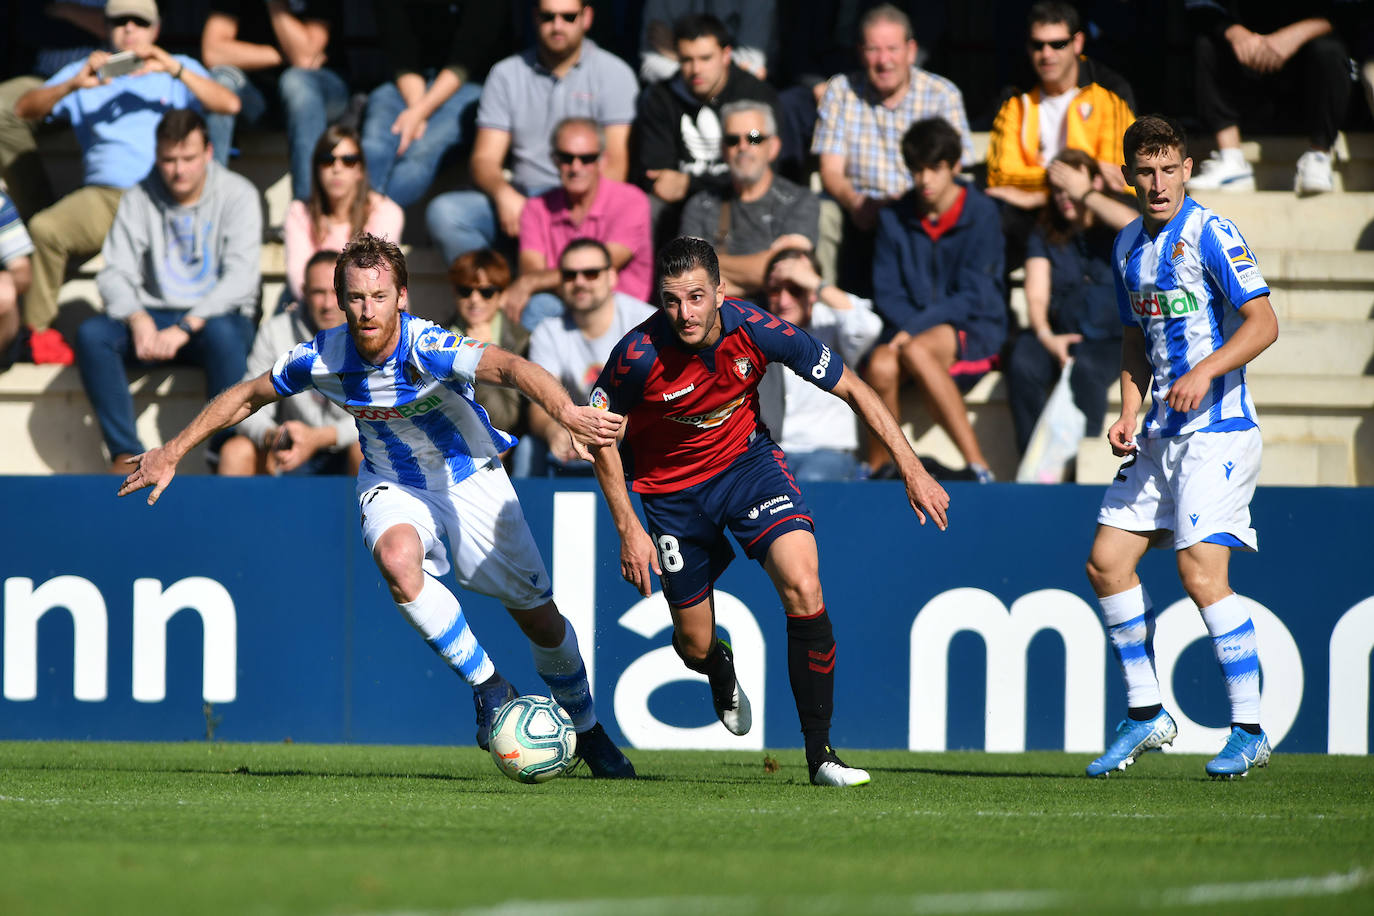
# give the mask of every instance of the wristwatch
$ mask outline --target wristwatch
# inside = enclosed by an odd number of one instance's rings
[[[176,321],[175,326],[185,332],[189,336],[194,336],[195,332],[186,317],[182,317]]]

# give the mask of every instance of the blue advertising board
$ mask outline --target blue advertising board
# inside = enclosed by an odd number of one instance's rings
[[[111,477],[0,478],[7,542],[0,554],[0,739],[222,740],[469,744],[474,730],[470,692],[399,615],[360,540],[352,480],[181,477],[152,509],[138,496],[118,501]],[[822,582],[839,645],[834,740],[838,747],[1098,751],[1124,708],[1124,691],[1083,572],[1101,488],[951,484],[951,527],[919,526],[897,483],[809,485],[806,494],[818,524]],[[669,643],[670,623],[661,594],[643,600],[619,575],[618,538],[592,481],[518,481],[527,517],[554,579],[556,600],[579,632],[601,718],[613,736],[632,747],[777,748],[801,746],[788,682],[782,609],[765,573],[740,555],[717,584],[717,619],[735,648],[741,680],[754,702],[755,729],[739,739],[714,720],[704,681],[681,666]],[[1252,609],[1260,644],[1264,723],[1281,750],[1365,754],[1370,746],[1370,653],[1374,640],[1374,579],[1369,570],[1374,489],[1269,489],[1259,491],[1252,506],[1262,552],[1232,558],[1232,584]],[[1170,550],[1147,555],[1140,573],[1159,613],[1155,652],[1166,702],[1180,722],[1177,750],[1214,753],[1228,719],[1226,695],[1199,617],[1179,584]],[[501,670],[526,692],[541,692],[524,637],[496,601],[463,593],[467,618]]]

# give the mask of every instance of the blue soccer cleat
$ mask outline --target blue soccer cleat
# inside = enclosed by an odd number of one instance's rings
[[[593,777],[607,779],[635,779],[637,774],[632,764],[619,749],[605,732],[601,724],[597,723],[592,728],[577,735],[576,757],[586,764]]]
[[[1271,746],[1266,734],[1262,731],[1257,735],[1251,734],[1237,726],[1233,726],[1225,745],[1218,755],[1206,764],[1206,772],[1214,778],[1233,778],[1237,776],[1244,777],[1251,768],[1264,767],[1268,765],[1271,753]]]
[[[1177,735],[1177,725],[1166,711],[1162,711],[1150,720],[1138,721],[1127,719],[1118,724],[1116,738],[1106,752],[1087,766],[1086,774],[1095,777],[1106,777],[1113,771],[1124,771],[1140,754],[1172,743]]]
[[[500,709],[519,695],[515,687],[498,673],[485,684],[473,686],[473,697],[476,714],[477,731],[475,738],[476,744],[483,750],[488,750],[492,726]]]

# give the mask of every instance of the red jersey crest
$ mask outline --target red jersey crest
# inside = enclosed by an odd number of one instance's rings
[[[743,380],[750,378],[753,368],[751,361],[747,357],[735,358],[734,363],[735,373]]]

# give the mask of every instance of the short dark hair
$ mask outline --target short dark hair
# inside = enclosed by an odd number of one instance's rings
[[[730,47],[733,43],[733,39],[728,29],[720,19],[710,14],[702,13],[685,15],[676,20],[673,27],[673,37],[674,45],[683,41],[691,41],[706,37],[714,37],[722,48]]]
[[[656,273],[660,282],[666,278],[681,276],[698,267],[705,269],[712,284],[720,285],[720,269],[717,255],[713,247],[705,239],[689,236],[681,236],[672,240],[659,251],[656,260]]]
[[[408,274],[405,256],[397,245],[387,239],[364,233],[354,237],[339,255],[335,266],[334,283],[340,302],[346,301],[345,273],[348,267],[371,269],[386,267],[392,272],[397,292],[408,287]]]
[[[208,145],[209,141],[207,125],[202,115],[196,110],[188,109],[170,109],[163,115],[155,130],[155,144],[178,144],[185,140],[195,131],[199,131],[204,142]]]
[[[957,129],[942,117],[931,117],[914,122],[904,134],[901,143],[901,150],[904,163],[913,171],[940,163],[956,164],[962,159],[962,139]]]
[[[317,266],[323,263],[327,263],[332,267],[336,265],[339,255],[338,251],[330,249],[322,249],[315,252],[308,260],[304,269],[304,276],[308,276],[309,272]]]
[[[1140,117],[1126,129],[1123,138],[1123,150],[1125,165],[1132,168],[1136,156],[1142,153],[1148,157],[1157,155],[1169,147],[1178,149],[1181,159],[1187,158],[1186,134],[1178,121],[1165,115],[1151,114]]]
[[[797,247],[790,247],[779,250],[768,261],[763,275],[766,281],[773,271],[776,265],[784,261],[794,259],[805,259],[817,275],[821,275],[821,267],[813,252],[809,249]]]
[[[1082,30],[1080,17],[1077,10],[1072,4],[1058,0],[1042,0],[1033,5],[1030,9],[1027,17],[1027,32],[1032,26],[1064,23],[1072,36]]]
[[[601,253],[604,257],[608,267],[613,266],[611,255],[607,246],[599,240],[588,237],[577,237],[568,242],[560,254],[559,261],[560,267],[564,258],[571,252],[583,249],[593,249]]]
[[[452,286],[475,286],[479,272],[485,272],[492,283],[504,290],[511,283],[511,270],[508,262],[502,254],[490,248],[481,248],[469,251],[455,258],[448,268],[448,279]]]

